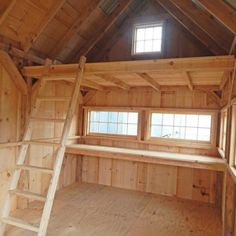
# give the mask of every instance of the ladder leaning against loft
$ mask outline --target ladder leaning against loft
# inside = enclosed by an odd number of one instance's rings
[[[78,70],[74,82],[74,87],[72,95],[70,99],[69,106],[67,112],[66,118],[67,119],[63,120],[64,124],[62,134],[60,138],[60,142],[58,143],[58,147],[55,152],[56,159],[55,160],[53,169],[48,168],[25,165],[26,156],[30,144],[36,144],[36,141],[31,140],[33,128],[32,122],[36,120],[40,122],[42,121],[45,122],[55,121],[55,119],[47,119],[39,118],[35,117],[36,114],[41,102],[45,100],[37,96],[35,104],[31,112],[28,123],[27,123],[22,142],[20,148],[16,165],[17,167],[13,174],[9,189],[4,204],[1,214],[0,229],[0,236],[4,235],[6,225],[10,225],[35,232],[36,232],[38,236],[45,236],[46,234],[57,186],[60,174],[64,156],[66,145],[67,140],[73,116],[75,111],[79,96],[81,83],[83,78],[84,66],[85,66],[86,58],[81,56],[78,66]],[[10,216],[11,204],[11,199],[12,195],[24,197],[29,199],[38,200],[45,202],[39,226],[34,225],[24,221]],[[47,173],[51,175],[51,179],[48,190],[47,195],[45,197],[41,195],[25,191],[17,190],[17,188],[21,173],[22,170],[42,172],[43,173]],[[41,77],[40,84],[38,91],[45,87],[46,83],[49,79],[45,80]],[[53,142],[52,145],[56,145]],[[53,101],[53,98],[50,100]],[[54,99],[57,101],[57,98]]]

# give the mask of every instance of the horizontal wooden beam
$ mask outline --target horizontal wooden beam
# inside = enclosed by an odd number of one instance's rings
[[[85,68],[85,77],[94,74],[107,74],[111,73],[115,75],[116,74],[129,73],[143,73],[156,72],[160,73],[179,72],[190,71],[188,72],[197,71],[232,71],[234,66],[235,59],[234,56],[218,56],[216,57],[204,57],[168,59],[151,60],[127,61],[115,62],[93,63],[86,63]],[[39,78],[45,75],[45,71],[47,68],[48,76],[59,76],[67,78],[70,76],[74,78],[77,68],[77,64],[64,64],[60,65],[52,65],[46,68],[43,66],[36,66],[24,67],[22,71],[24,76],[29,77]]]
[[[104,80],[112,83],[120,88],[124,90],[129,90],[130,88],[130,86],[125,83],[121,80],[111,75],[107,74],[94,74],[98,77],[102,78]]]
[[[160,92],[161,88],[161,87],[151,76],[146,73],[137,73],[140,77],[146,81],[149,85],[157,91]]]

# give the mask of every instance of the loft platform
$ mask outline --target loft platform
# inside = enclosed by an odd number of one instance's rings
[[[225,81],[225,77],[233,70],[235,61],[234,56],[212,56],[210,57],[202,57],[186,58],[170,59],[148,60],[112,62],[87,63],[85,67],[85,76],[82,84],[84,87],[88,87],[99,90],[103,90],[107,88],[119,88],[127,90],[131,87],[146,87],[150,86],[156,90],[160,90],[162,86],[188,86],[192,90],[194,86],[215,86],[220,89]],[[43,78],[46,80],[73,80],[77,69],[77,64],[65,64],[63,65],[35,66],[31,67],[24,67],[22,71],[23,75],[27,77],[38,78]]]
[[[71,145],[67,145],[66,152],[71,154],[75,154],[89,156],[94,156],[98,157],[115,159],[131,161],[147,163],[158,164],[187,167],[219,171],[226,171],[226,161],[220,158],[215,157],[185,154],[165,152],[144,150],[111,147],[103,146],[92,145],[76,144]]]

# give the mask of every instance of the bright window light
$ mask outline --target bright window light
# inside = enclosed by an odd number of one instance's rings
[[[111,134],[112,135],[129,135],[133,136],[137,135],[138,125],[138,112],[126,112],[106,111],[92,111],[90,112],[89,121],[89,133]]]
[[[134,33],[133,50],[133,54],[139,54],[157,52],[161,52],[162,44],[162,37],[163,25],[159,23],[159,24],[138,25],[135,26]]]
[[[190,140],[205,141],[210,141],[211,135],[211,115],[186,114],[180,114],[158,113],[152,113],[151,118],[151,137],[165,138],[180,139]]]

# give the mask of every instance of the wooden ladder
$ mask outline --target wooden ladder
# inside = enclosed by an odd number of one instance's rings
[[[58,147],[55,153],[55,160],[53,169],[27,165],[24,164],[26,159],[27,152],[30,144],[37,144],[37,142],[31,140],[32,136],[33,127],[32,123],[36,120],[42,122],[53,122],[58,120],[37,118],[35,116],[42,101],[48,101],[47,98],[38,97],[40,91],[45,85],[48,80],[41,79],[35,104],[32,110],[28,121],[20,148],[16,165],[17,167],[14,172],[6,198],[2,211],[0,226],[0,236],[4,235],[6,224],[10,225],[35,232],[36,232],[38,236],[45,236],[46,234],[51,212],[59,178],[64,157],[65,150],[70,128],[75,111],[79,96],[81,83],[83,78],[84,67],[86,61],[86,57],[81,57],[78,66],[78,71],[75,78],[73,91],[65,120],[59,120],[57,121],[64,123],[63,131],[59,142],[57,143]],[[27,198],[33,200],[37,200],[45,202],[40,222],[38,226],[10,216],[11,206],[11,199],[13,195]],[[51,178],[47,194],[45,197],[39,194],[33,193],[26,191],[18,190],[17,188],[21,173],[22,170],[35,171],[50,174]],[[39,142],[39,145],[55,145],[55,143],[45,142]],[[55,98],[55,101],[60,101],[65,99],[61,97],[59,98]],[[53,101],[51,97],[50,101]]]

